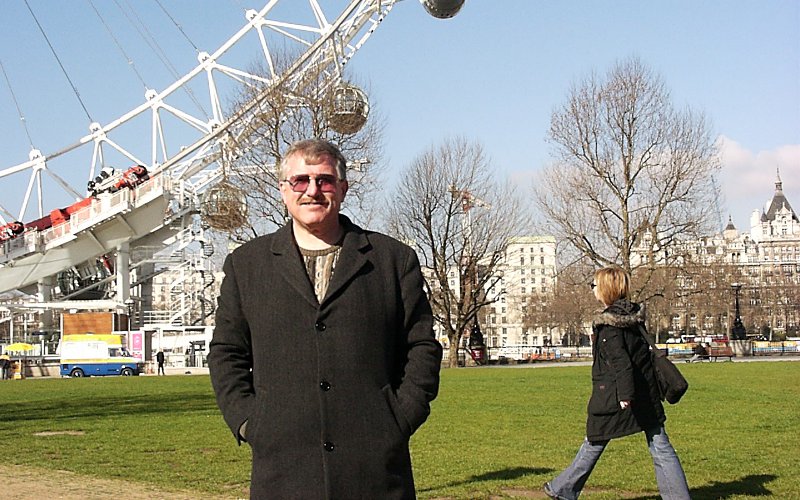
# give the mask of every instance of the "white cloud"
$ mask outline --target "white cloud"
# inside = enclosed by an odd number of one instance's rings
[[[734,222],[739,229],[749,228],[749,215],[755,209],[763,209],[765,203],[770,200],[774,194],[778,168],[783,185],[783,191],[796,212],[800,207],[800,144],[786,145],[770,150],[754,152],[747,149],[735,141],[725,136],[719,136],[718,143],[721,152],[722,172],[720,179],[725,202],[720,208],[727,211],[734,217]]]

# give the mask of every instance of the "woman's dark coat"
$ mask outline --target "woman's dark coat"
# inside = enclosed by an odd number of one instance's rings
[[[442,351],[432,332],[432,316],[417,258],[412,249],[382,234],[362,230],[340,215],[347,232],[325,299],[319,304],[293,238],[291,225],[241,246],[226,259],[213,339],[208,358],[211,378],[224,419],[238,440],[240,426],[247,420],[245,436],[252,449],[251,499],[403,499],[415,496],[408,442],[413,432],[425,421],[437,392]]]
[[[587,437],[590,441],[601,441],[632,434],[662,425],[666,419],[651,359],[648,343],[641,333],[639,327],[644,321],[644,314],[638,305],[623,299],[612,304],[593,320],[594,335],[592,376],[593,386],[592,395],[588,404]],[[619,407],[619,401],[632,401],[631,406],[624,410]]]

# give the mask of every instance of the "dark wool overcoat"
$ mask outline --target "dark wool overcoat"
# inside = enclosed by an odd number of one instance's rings
[[[319,304],[293,237],[291,222],[278,231],[242,245],[227,257],[208,360],[213,387],[224,419],[238,440],[240,427],[247,420],[245,438],[252,448],[251,499],[406,499],[416,497],[408,445],[410,436],[426,419],[438,390],[442,348],[433,336],[431,308],[425,294],[418,258],[412,249],[387,236],[363,230],[340,215],[346,234],[326,295]]]
[[[592,376],[593,388],[588,406],[587,437],[589,441],[603,441],[636,433],[662,425],[666,419],[657,383],[647,340],[642,335],[638,325],[645,323],[643,311],[637,304],[621,299],[608,307],[593,320],[594,335]],[[631,406],[624,410],[619,407],[619,401],[632,401]]]

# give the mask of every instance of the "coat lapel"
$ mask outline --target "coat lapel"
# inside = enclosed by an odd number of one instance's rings
[[[277,231],[271,247],[271,250],[278,262],[277,271],[283,279],[296,289],[299,294],[308,302],[315,307],[319,306],[317,299],[305,268],[303,264],[303,260],[294,242],[291,223],[288,223]],[[266,283],[267,286],[273,286],[273,284]]]
[[[369,239],[359,227],[352,224],[345,216],[341,217],[346,230],[344,242],[326,294],[322,302],[323,307],[334,298],[369,261],[366,254],[370,247]]]

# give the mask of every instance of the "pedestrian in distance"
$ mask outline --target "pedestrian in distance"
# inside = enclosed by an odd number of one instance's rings
[[[643,432],[654,464],[658,489],[664,500],[682,500],[690,498],[687,481],[679,459],[664,429],[665,415],[647,341],[639,330],[645,319],[643,308],[629,300],[630,276],[620,267],[606,267],[595,272],[591,287],[604,308],[593,320],[593,342],[592,391],[587,410],[586,436],[572,463],[554,479],[544,484],[544,491],[550,498],[573,500],[578,498],[595,465],[612,439]]]
[[[705,343],[699,342],[693,350],[693,355],[687,362],[687,363],[703,361],[709,361],[709,353]]]
[[[5,380],[10,378],[10,374],[11,364],[10,358],[7,353],[3,353],[0,357],[0,380]]]
[[[165,355],[163,351],[163,349],[159,349],[158,354],[157,352],[156,357],[158,368],[157,374],[160,375],[164,375],[165,377]]]
[[[246,441],[252,449],[251,499],[412,499],[416,497],[408,439],[427,418],[438,389],[442,348],[433,335],[431,308],[423,288],[423,278],[417,256],[411,248],[383,234],[363,229],[339,213],[348,190],[344,158],[336,145],[313,138],[290,145],[280,164],[279,191],[292,220],[275,232],[247,242],[227,256],[208,358],[211,379],[222,414],[238,443]]]

